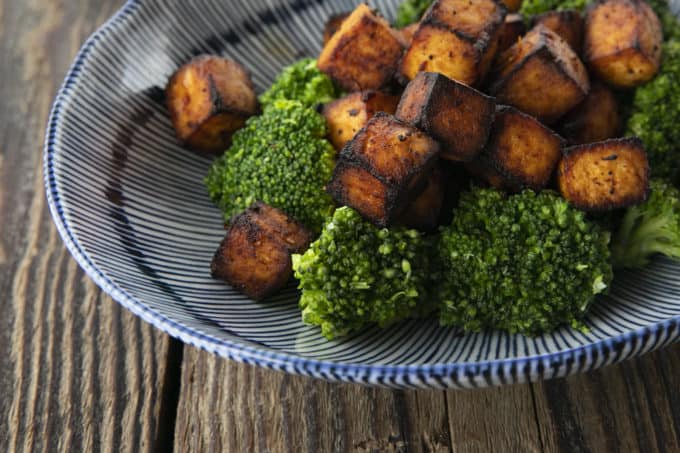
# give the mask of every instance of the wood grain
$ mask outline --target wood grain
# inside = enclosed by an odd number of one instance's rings
[[[178,350],[168,338],[125,311],[102,293],[82,272],[63,246],[47,210],[42,181],[42,147],[45,125],[52,100],[76,52],[86,37],[121,5],[122,1],[27,1],[0,2],[0,68],[2,72],[0,88],[0,259],[0,348],[4,352],[0,376],[0,451],[147,451],[163,445],[171,425],[161,414],[168,411],[166,395],[173,396],[167,389],[174,386],[169,368],[179,366],[170,360]]]

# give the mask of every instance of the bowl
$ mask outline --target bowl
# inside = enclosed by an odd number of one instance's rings
[[[86,42],[73,64],[56,99],[48,126],[44,156],[44,175],[49,208],[65,244],[83,269],[107,294],[141,318],[182,341],[230,359],[282,371],[329,380],[402,388],[447,388],[480,387],[538,380],[591,370],[663,347],[680,337],[680,264],[661,258],[643,270],[619,272],[609,295],[598,298],[585,322],[591,331],[585,333],[566,328],[534,338],[494,331],[467,333],[439,326],[436,319],[403,322],[383,330],[371,327],[339,341],[326,341],[315,327],[303,325],[297,305],[299,295],[293,284],[268,301],[257,304],[209,276],[209,262],[224,233],[221,214],[208,199],[202,180],[212,162],[177,145],[163,100],[163,88],[172,72],[190,57],[206,52],[228,56],[248,67],[259,91],[268,86],[281,68],[303,56],[319,55],[323,25],[329,15],[353,9],[354,1],[309,0],[228,2],[221,0],[131,0]],[[394,18],[398,0],[377,0],[372,3],[389,19]]]

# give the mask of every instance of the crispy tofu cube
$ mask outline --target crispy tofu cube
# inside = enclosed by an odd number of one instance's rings
[[[649,189],[649,167],[646,153],[640,140],[635,137],[608,140],[596,143],[574,146],[565,150],[565,155],[559,165],[557,177],[559,189],[563,197],[576,207],[586,211],[606,211],[630,206],[646,201]]]
[[[583,19],[579,11],[567,9],[569,10],[549,11],[535,16],[532,21],[532,26],[542,25],[554,32],[567,42],[578,55],[581,51],[584,29]]]
[[[257,113],[259,109],[257,98],[249,73],[239,64],[231,60],[215,56],[204,55],[195,58],[177,70],[170,79],[166,88],[166,98],[171,120],[178,138],[184,145],[201,153],[222,153],[230,146],[232,133],[244,126],[247,118]]]
[[[403,38],[403,40],[406,44],[408,46],[410,45],[416,32],[420,25],[420,23],[418,22],[409,25],[400,30]]]
[[[392,29],[387,21],[375,13],[365,4],[360,4],[342,23],[339,29],[331,38],[324,47],[317,61],[318,68],[335,80],[337,84],[347,91],[357,91],[371,89],[380,89],[391,81],[396,72],[405,44],[400,33]]]
[[[619,136],[621,129],[621,120],[618,103],[615,94],[606,86],[598,81],[591,85],[591,91],[583,102],[561,119],[561,135],[572,145],[583,144],[601,141]]]
[[[496,53],[500,31],[506,15],[506,7],[498,0],[437,0],[430,8],[423,18],[401,63],[401,74],[410,81],[421,71],[437,72],[457,81],[473,86],[482,82]]]
[[[419,195],[405,208],[404,212],[400,215],[399,222],[405,226],[427,232],[433,231],[437,227],[443,205],[445,192],[444,172],[437,166],[432,171],[426,181],[425,187]]]
[[[427,174],[436,161],[439,153],[439,144],[433,139],[411,126],[398,120],[391,115],[381,112],[373,117],[345,147],[340,154],[333,176],[327,187],[328,193],[341,204],[352,207],[373,223],[382,227],[390,225],[411,200],[423,188]]]
[[[562,155],[562,150],[564,142],[561,137],[534,118],[514,108],[506,106],[502,106],[497,109],[496,117],[489,142],[484,152],[485,157],[490,164],[505,181],[503,186],[517,188],[530,188],[534,190],[539,190],[547,185]]]
[[[548,124],[554,122],[582,101],[589,91],[589,78],[585,67],[571,47],[559,36],[542,25],[538,25],[528,32],[521,40],[505,51],[498,61],[496,81],[491,85],[491,91],[501,102],[514,106]]]
[[[521,6],[522,2],[522,0],[502,0],[505,5],[510,12],[515,12],[519,10]]]
[[[508,14],[500,30],[499,34],[497,54],[497,58],[506,50],[516,43],[526,32],[526,26],[523,18],[521,14]]]
[[[323,114],[327,120],[329,128],[329,139],[337,150],[341,150],[356,134],[378,111],[394,114],[399,100],[397,96],[388,95],[374,90],[368,90],[361,92],[354,92],[323,106]]]
[[[324,47],[330,39],[339,29],[344,21],[350,14],[349,12],[345,12],[330,16],[326,23],[324,27],[323,34],[323,41]]]
[[[409,83],[403,94],[397,110],[396,117],[424,131],[442,144],[442,158],[454,161],[470,161],[481,151],[487,141],[495,113],[495,100],[466,85],[454,81],[439,73],[421,72]]]
[[[224,280],[236,289],[254,300],[261,300],[271,295],[283,287],[292,275],[291,253],[305,251],[313,237],[304,227],[281,211],[261,203],[257,203],[247,210],[231,219],[225,236],[214,256],[211,266],[211,271],[213,278]]]
[[[605,82],[616,87],[629,88],[638,86],[653,78],[659,70],[662,53],[662,31],[660,21],[649,5],[643,0],[606,0],[595,3],[588,9],[585,22],[584,51],[585,60],[591,70]]]

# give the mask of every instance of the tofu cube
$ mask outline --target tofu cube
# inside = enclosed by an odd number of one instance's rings
[[[652,79],[659,70],[662,54],[662,30],[660,21],[649,5],[643,0],[606,0],[595,3],[588,9],[585,22],[584,51],[585,60],[592,72],[608,84],[621,88],[630,88],[638,86]]]
[[[519,187],[513,186],[511,184],[499,171],[495,169],[490,160],[484,155],[480,155],[474,160],[463,164],[466,171],[477,180],[487,184],[491,187],[501,190],[505,190],[511,192],[515,192],[519,190]]]
[[[496,80],[491,87],[491,91],[500,102],[514,106],[548,124],[552,123],[580,103],[589,92],[590,85],[586,68],[571,47],[559,36],[542,25],[538,25],[528,32],[521,40],[505,51],[498,61],[496,72]]]
[[[498,47],[496,56],[497,58],[506,50],[516,43],[526,32],[526,27],[524,19],[521,14],[508,14],[499,32]]]
[[[387,113],[394,114],[399,101],[399,97],[372,90],[368,90],[361,92],[354,92],[325,105],[322,113],[326,117],[329,128],[329,139],[337,150],[341,150],[376,113],[381,111]]]
[[[243,126],[247,118],[259,112],[259,105],[249,73],[239,64],[231,60],[215,56],[205,55],[195,58],[177,70],[170,79],[166,88],[166,101],[172,123],[178,138],[184,145],[200,153],[221,154],[230,146],[232,134]]]
[[[433,139],[411,126],[398,120],[391,115],[381,112],[373,117],[345,147],[340,154],[333,176],[327,187],[328,193],[340,204],[352,207],[377,226],[385,227],[393,223],[397,216],[424,186],[426,176],[436,161],[439,153],[439,144]]]
[[[345,19],[351,14],[347,12],[331,15],[324,26],[323,35],[323,45],[325,46],[331,38],[340,28]]]
[[[567,9],[568,10],[550,11],[535,16],[532,21],[532,26],[542,25],[554,32],[567,42],[576,53],[580,54],[582,48],[582,44],[584,31],[584,23],[580,12],[575,10]]]
[[[417,229],[426,232],[434,231],[437,227],[444,201],[445,189],[444,173],[437,165],[431,172],[421,193],[408,205],[400,216],[399,223],[411,228]]]
[[[561,137],[534,118],[514,108],[506,106],[502,106],[497,109],[496,117],[489,142],[483,155],[504,181],[503,186],[518,189],[528,188],[538,190],[546,186],[550,180],[554,170],[561,159],[564,142]]]
[[[398,68],[398,64],[405,46],[400,33],[392,29],[387,21],[375,13],[365,4],[360,4],[342,23],[340,27],[324,47],[317,61],[317,65],[320,70],[330,76],[338,85],[347,91],[356,91],[372,89],[379,89],[391,82]]]
[[[402,37],[407,46],[411,46],[410,45],[416,32],[420,25],[420,23],[419,22],[408,25],[401,30]]]
[[[472,86],[481,84],[487,73],[496,52],[500,31],[506,15],[506,7],[498,0],[436,0],[423,18],[401,63],[401,74],[408,80],[414,79],[419,72],[426,71],[440,73],[450,78]]]
[[[560,131],[562,136],[572,145],[597,142],[619,136],[622,123],[617,99],[612,90],[600,82],[596,82],[591,85],[591,91],[584,101],[560,120],[561,126]]]
[[[613,139],[595,143],[574,146],[565,150],[565,155],[559,165],[557,177],[559,189],[563,197],[577,208],[587,211],[606,211],[631,206],[646,201],[649,190],[649,167],[646,153],[640,140],[635,137],[627,138]]]
[[[281,211],[261,203],[257,203],[247,210],[231,219],[227,228],[226,235],[214,256],[211,266],[212,278],[221,279],[254,300],[261,300],[281,289],[288,281],[292,275],[291,253],[303,252],[310,244],[312,236],[304,227]]]
[[[495,100],[466,85],[454,81],[439,73],[421,72],[408,84],[397,109],[396,117],[424,131],[442,144],[441,158],[454,161],[470,161],[481,151],[487,141],[495,113]]]

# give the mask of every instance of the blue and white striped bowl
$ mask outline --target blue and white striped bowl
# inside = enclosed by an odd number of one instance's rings
[[[160,101],[167,78],[182,62],[199,53],[221,53],[243,63],[251,72],[259,90],[267,86],[282,67],[300,57],[319,54],[322,28],[328,15],[352,9],[354,0],[253,0],[238,2],[223,0],[132,0],[84,44],[55,102],[47,133],[44,164],[46,190],[52,215],[69,250],[91,278],[121,304],[150,323],[181,340],[230,359],[323,379],[398,387],[480,387],[562,376],[597,368],[662,347],[680,338],[680,265],[661,259],[643,271],[619,273],[610,296],[599,298],[587,320],[591,333],[584,334],[567,328],[534,339],[492,331],[471,335],[438,326],[436,320],[403,322],[386,330],[368,329],[342,341],[326,342],[315,328],[302,325],[293,285],[266,303],[254,303],[209,276],[209,261],[223,235],[222,216],[209,200],[201,181],[211,162],[177,146],[165,108]],[[389,18],[394,18],[397,0],[376,0],[372,3]]]

